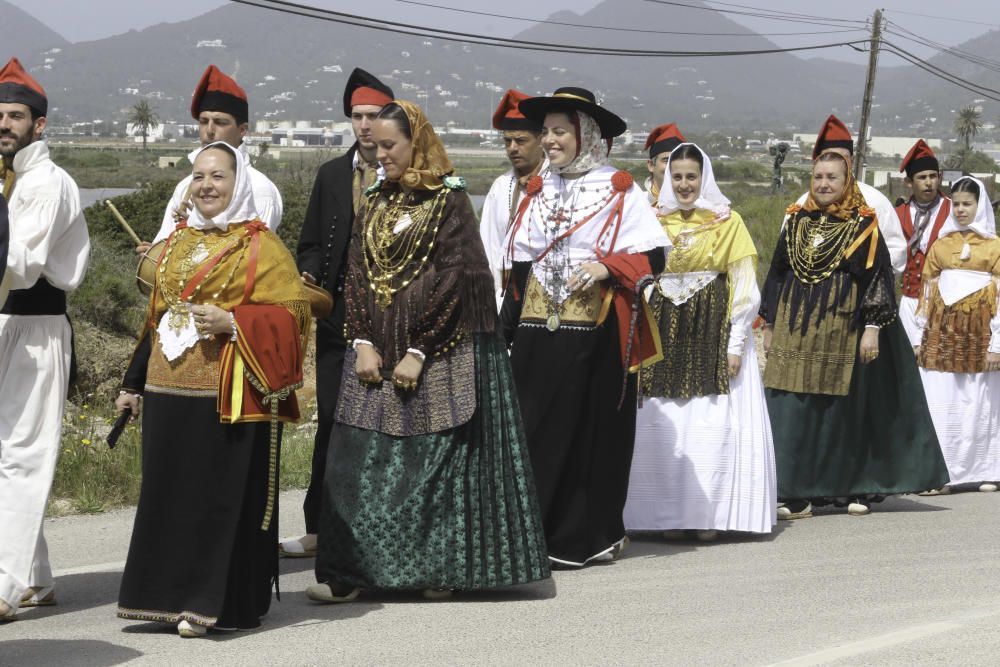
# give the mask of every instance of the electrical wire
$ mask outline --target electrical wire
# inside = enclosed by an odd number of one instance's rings
[[[931,15],[895,9],[891,12],[895,13],[939,20],[944,20],[982,26],[988,26],[996,28],[1000,28],[1000,24],[986,23],[981,21],[966,19],[961,19],[952,17]]]
[[[527,50],[587,55],[597,55],[627,57],[716,57],[758,55],[827,49],[836,47],[863,44],[867,40],[857,40],[797,47],[717,51],[674,51],[630,49],[563,44],[497,37],[368,18],[357,15],[280,0],[231,0],[235,3],[284,13],[387,32],[429,38],[443,39],[462,43]]]
[[[890,26],[895,29],[886,29],[889,33],[927,47],[966,61],[992,71],[1000,73],[1000,61],[994,60],[952,47],[943,44],[917,34],[894,22],[889,21]]]
[[[881,41],[882,48],[930,74],[966,90],[995,101],[1000,101],[1000,91],[980,85],[952,74],[924,60],[891,42]]]
[[[854,25],[860,28],[866,25],[866,21],[859,20],[818,17],[801,18],[793,15],[775,13],[771,10],[756,8],[754,12],[722,9],[696,5],[670,0],[643,0],[647,2],[662,5],[682,7],[690,9],[707,11],[789,22],[842,28],[846,25]]]
[[[414,0],[394,0],[402,4],[412,5],[457,13],[540,24],[599,30],[603,32],[617,32],[668,35],[697,36],[755,37],[824,35],[865,31],[864,27],[818,31],[759,33],[751,31],[742,33],[725,32],[721,33],[673,31],[601,26],[559,21],[528,18],[453,7]]]

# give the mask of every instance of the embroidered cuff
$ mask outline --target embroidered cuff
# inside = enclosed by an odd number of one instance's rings
[[[426,359],[426,354],[419,350],[415,348],[409,348],[405,351],[409,354],[411,354],[416,357],[423,363]]]
[[[359,345],[367,345],[374,348],[374,346],[372,342],[368,340],[364,339],[354,339],[352,343],[352,348],[356,351]]]

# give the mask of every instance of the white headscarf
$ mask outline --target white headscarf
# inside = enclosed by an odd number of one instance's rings
[[[601,130],[596,120],[583,112],[571,111],[566,114],[578,124],[579,130],[577,137],[577,155],[570,163],[563,167],[557,167],[550,164],[549,169],[555,174],[589,172],[595,168],[608,164],[608,158],[609,148],[607,142],[601,136]]]
[[[942,238],[948,234],[966,231],[971,231],[985,238],[993,238],[997,237],[995,218],[992,204],[985,186],[980,180],[970,176],[964,176],[952,182],[952,188],[962,180],[969,180],[975,183],[979,189],[978,205],[975,216],[971,224],[964,226],[960,225],[954,218],[954,207],[940,230],[938,238]]]
[[[254,220],[259,217],[254,204],[251,183],[247,168],[246,157],[237,149],[224,142],[219,141],[205,146],[199,150],[195,159],[209,149],[219,147],[224,148],[229,154],[233,156],[236,164],[236,176],[231,201],[225,210],[213,218],[206,218],[198,211],[197,206],[192,206],[187,222],[188,227],[196,229],[206,229],[217,228],[223,230],[227,229],[229,225]]]
[[[710,158],[700,147],[695,144],[688,142],[679,145],[671,152],[666,169],[663,184],[660,189],[658,203],[660,215],[667,215],[679,210],[699,209],[712,211],[718,216],[724,215],[728,217],[730,209],[730,200],[723,195],[716,182]],[[693,146],[701,153],[703,162],[702,169],[701,187],[698,197],[691,205],[681,205],[678,201],[671,184],[670,166],[675,155],[683,146]]]

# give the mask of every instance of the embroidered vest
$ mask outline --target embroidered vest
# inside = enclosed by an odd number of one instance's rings
[[[936,240],[941,229],[950,214],[951,200],[943,196],[937,215],[933,222],[926,252],[919,249],[913,254],[907,247],[907,263],[902,278],[902,294],[907,297],[919,298],[921,279],[927,252]],[[911,211],[910,202],[908,201],[896,208],[905,238],[909,241],[914,233],[913,221],[911,217]]]

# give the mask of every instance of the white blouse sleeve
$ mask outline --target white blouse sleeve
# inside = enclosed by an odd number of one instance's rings
[[[732,294],[731,323],[728,347],[728,353],[742,356],[745,344],[760,305],[761,295],[757,284],[753,258],[748,256],[731,263],[728,268],[730,288]]]

